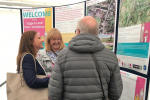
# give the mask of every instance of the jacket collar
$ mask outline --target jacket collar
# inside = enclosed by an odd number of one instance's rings
[[[94,52],[100,51],[104,48],[105,48],[103,44],[101,42],[100,38],[98,36],[88,33],[82,33],[72,38],[70,42],[68,44],[69,49],[70,49],[77,52],[91,52],[89,53]]]
[[[45,58],[49,58],[47,54],[45,49],[40,51],[41,56]]]

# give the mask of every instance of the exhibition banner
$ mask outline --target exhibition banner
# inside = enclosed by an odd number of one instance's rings
[[[84,17],[85,7],[85,2],[84,2],[82,3],[81,3],[70,5],[58,7],[55,7],[55,28],[57,28],[62,34],[63,39],[66,45],[68,44],[68,43],[71,39],[73,37],[77,34],[75,34],[76,27],[78,20]]]
[[[34,30],[40,33],[40,35],[44,41],[45,39],[45,37],[47,33],[53,26],[53,8],[38,8],[36,9],[22,9],[23,26],[23,32],[29,30]],[[44,45],[44,42],[43,43]]]
[[[86,2],[86,15],[88,16],[92,16],[97,22],[99,29],[99,33],[98,37],[100,38],[102,42],[105,46],[107,48],[114,51],[113,48],[114,50],[115,40],[115,34],[114,36],[115,30],[115,26],[117,25],[115,25],[116,9],[116,4],[117,6],[116,0],[91,0]]]
[[[150,27],[149,29],[150,23],[150,19],[149,14],[150,16],[150,11],[149,0],[121,0],[120,7],[119,19],[118,38],[117,51],[117,55],[120,67],[128,68],[132,70],[137,71],[144,74],[147,74],[148,70],[149,60],[149,53],[150,45],[149,47],[150,35]]]
[[[119,100],[145,100],[146,82],[147,81],[146,78],[141,77],[137,75],[129,73],[125,71],[122,71],[121,69],[120,74],[121,72],[121,76],[123,83],[123,89],[122,94]]]

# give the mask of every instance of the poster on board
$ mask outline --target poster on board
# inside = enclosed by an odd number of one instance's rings
[[[118,36],[117,51],[117,55],[120,67],[122,67],[137,71],[144,74],[147,74],[149,61],[149,52],[150,30],[149,25],[150,27],[150,7],[149,5],[150,1],[148,0],[121,0],[120,5],[119,21]]]
[[[53,26],[53,8],[39,8],[35,9],[22,9],[23,26],[23,32],[29,30],[34,30],[38,32],[42,38],[44,40],[45,40],[45,37],[47,33]],[[43,43],[44,46],[44,41]]]
[[[134,74],[129,73],[125,71],[120,71],[122,80],[123,82],[123,89],[122,94],[119,100],[145,100],[146,82],[147,81],[146,78],[141,77]]]
[[[98,37],[100,38],[102,42],[105,46],[107,48],[113,51],[114,51],[114,46],[115,42],[114,44],[115,33],[114,35],[115,31],[115,25],[116,9],[117,8],[116,5],[117,5],[116,0],[91,0],[86,2],[86,15],[88,16],[92,16],[96,20],[99,27],[99,33]]]
[[[62,34],[63,39],[67,47],[69,41],[72,40],[70,39],[76,35],[75,33],[76,27],[78,20],[84,17],[85,7],[85,2],[84,2],[82,3],[81,3],[70,5],[58,7],[55,7],[55,28],[57,28]]]

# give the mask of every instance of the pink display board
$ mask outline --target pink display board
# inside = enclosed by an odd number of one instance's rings
[[[137,77],[137,79],[135,91],[135,100],[138,100],[136,99],[141,100],[143,100],[144,93],[145,89],[144,91],[145,85],[145,79],[140,77]],[[138,99],[138,98],[139,98],[140,99]]]
[[[141,25],[141,29],[140,38],[140,42],[150,42],[150,30],[149,25],[150,27],[150,22],[142,24]]]
[[[44,36],[45,30],[45,18],[25,18],[23,19],[24,23],[24,31],[30,30],[34,30],[40,33],[40,36]]]

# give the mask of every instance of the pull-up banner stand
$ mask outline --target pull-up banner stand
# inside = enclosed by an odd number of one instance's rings
[[[37,8],[35,9],[22,9],[22,16],[23,28],[23,32],[29,30],[34,30],[38,32],[42,38],[44,40],[45,40],[45,37],[47,33],[53,26],[53,8]],[[43,43],[44,46],[44,41]]]

